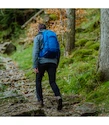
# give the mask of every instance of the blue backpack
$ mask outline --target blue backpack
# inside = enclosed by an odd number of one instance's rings
[[[57,58],[59,51],[60,51],[59,42],[58,42],[56,33],[50,30],[47,30],[42,33],[43,37],[43,46],[39,54],[39,57],[52,58],[50,59],[54,58]]]

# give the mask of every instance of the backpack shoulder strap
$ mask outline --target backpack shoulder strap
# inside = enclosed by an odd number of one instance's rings
[[[43,38],[43,44],[45,42],[47,38],[47,34],[48,30],[46,30],[42,32]]]

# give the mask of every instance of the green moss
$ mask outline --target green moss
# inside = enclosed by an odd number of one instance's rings
[[[91,55],[98,59],[99,51],[96,50],[92,52],[94,53]]]
[[[50,14],[49,16],[51,20],[56,20],[58,18],[56,14]]]
[[[7,86],[1,83],[0,86],[0,92],[4,92],[5,90],[6,92]],[[3,93],[1,93],[1,94],[2,94]]]
[[[107,82],[101,84],[103,85],[99,85],[96,89],[97,90],[92,91],[89,95],[88,93],[87,100],[90,100],[96,102],[97,104],[104,103],[105,102],[106,104],[109,99],[109,95],[107,94],[109,91],[109,81]]]
[[[62,57],[59,65],[62,69],[65,65],[67,65],[72,64],[74,61],[73,57],[67,57],[69,58],[64,58],[63,60]]]
[[[83,58],[87,56],[92,55],[93,52],[92,49],[80,49],[76,50],[73,54],[74,57],[78,57]]]
[[[100,42],[90,41],[89,41],[85,44],[85,48],[86,47],[93,50],[97,50],[98,51],[99,50]]]
[[[89,40],[85,39],[80,39],[82,40],[78,40],[76,43],[76,46],[84,46],[87,42]]]
[[[6,37],[8,35],[12,32],[12,28],[10,26],[8,29],[1,32],[0,33],[0,38]]]
[[[85,45],[85,47],[89,47],[94,44],[94,41],[88,41]]]
[[[89,47],[90,49],[99,50],[100,43],[98,42],[95,43]]]

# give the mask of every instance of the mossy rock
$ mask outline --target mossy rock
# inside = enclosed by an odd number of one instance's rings
[[[73,63],[74,61],[73,57],[69,58],[67,60],[67,57],[64,61],[63,59],[59,65],[61,68],[65,66],[63,65],[68,65]]]
[[[98,56],[99,52],[100,51],[96,50],[94,51],[93,52],[93,56],[99,57]]]
[[[81,46],[81,47],[85,45],[88,41],[87,39],[82,39],[76,42],[76,46]]]
[[[89,47],[94,44],[94,41],[88,41],[85,45],[85,47]]]
[[[100,44],[101,43],[97,42],[95,43],[89,47],[91,48],[89,49],[99,50]]]
[[[80,49],[76,51],[75,52],[73,55],[75,57],[79,56],[80,57],[82,58],[88,56],[88,55],[92,55],[93,51],[90,49]]]
[[[84,32],[86,30],[84,28],[80,27],[79,26],[76,30],[77,33]]]
[[[90,48],[88,49],[99,50],[100,42],[88,41],[85,45],[85,47]]]

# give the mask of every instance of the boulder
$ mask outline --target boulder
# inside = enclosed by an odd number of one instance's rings
[[[13,43],[9,42],[4,42],[6,43],[0,44],[0,53],[9,55],[13,52],[16,51],[16,47]]]
[[[74,109],[76,113],[77,112],[79,114],[81,115],[79,116],[97,116],[98,114],[98,110],[95,104],[90,102],[86,102],[82,104],[79,104],[79,105],[75,107],[74,105]]]

